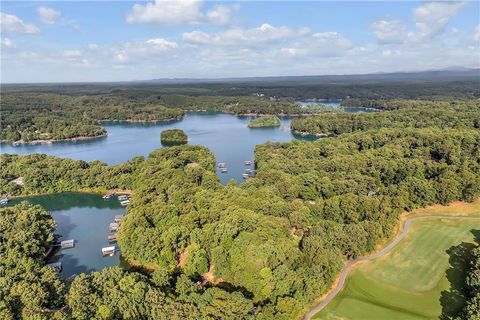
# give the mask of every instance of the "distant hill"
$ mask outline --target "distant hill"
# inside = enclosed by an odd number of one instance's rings
[[[480,68],[466,68],[460,67],[458,68],[451,68],[440,70],[433,70],[413,72],[377,73],[368,74],[336,75],[323,75],[301,76],[282,76],[260,77],[230,78],[206,78],[202,79],[186,78],[167,78],[147,80],[137,82],[145,82],[163,84],[177,84],[200,83],[226,83],[239,82],[243,83],[254,82],[279,82],[302,81],[315,82],[319,81],[323,82],[328,81],[354,81],[359,80],[368,81],[391,80],[404,80],[408,79],[417,80],[429,80],[433,81],[469,79],[473,79],[477,78],[480,80]]]

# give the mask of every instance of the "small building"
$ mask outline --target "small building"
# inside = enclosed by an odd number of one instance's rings
[[[109,224],[109,228],[110,232],[113,232],[118,230],[119,228],[119,224],[114,222]]]
[[[105,256],[111,256],[115,255],[116,248],[114,247],[116,246],[108,246],[110,247],[106,247],[102,248],[102,255]]]
[[[75,245],[75,243],[74,239],[69,239],[71,240],[67,240],[61,241],[60,245],[62,249],[73,248]]]

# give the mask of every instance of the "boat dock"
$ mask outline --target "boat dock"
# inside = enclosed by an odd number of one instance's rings
[[[51,268],[57,272],[61,272],[63,268],[62,263],[60,262],[53,262],[55,263],[50,263],[46,265],[46,266]]]
[[[116,233],[112,235],[109,235],[108,237],[108,241],[109,243],[113,243],[117,242],[117,235]]]
[[[111,223],[109,225],[109,230],[110,232],[114,232],[118,231],[119,227],[119,224],[115,222]]]
[[[60,247],[63,249],[73,248],[75,247],[75,243],[74,239],[69,239],[71,240],[65,240],[60,242]]]
[[[102,255],[105,256],[111,256],[115,255],[116,249],[116,247],[114,246],[108,246],[110,247],[106,247],[102,248]]]

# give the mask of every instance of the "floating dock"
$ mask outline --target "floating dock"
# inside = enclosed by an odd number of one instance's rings
[[[75,245],[75,243],[74,239],[69,239],[71,240],[65,240],[60,242],[60,245],[62,249],[63,249],[73,248]]]

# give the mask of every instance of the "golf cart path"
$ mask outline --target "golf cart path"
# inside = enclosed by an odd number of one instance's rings
[[[328,294],[303,317],[303,320],[310,320],[314,315],[320,311],[343,289],[346,278],[352,266],[360,262],[370,261],[381,257],[390,252],[408,233],[411,223],[415,221],[422,220],[447,219],[450,220],[480,220],[480,217],[459,216],[437,215],[433,215],[429,216],[419,216],[408,218],[405,221],[403,229],[398,236],[381,250],[366,256],[360,257],[356,259],[348,261],[343,269],[337,282],[334,288],[332,288]]]

